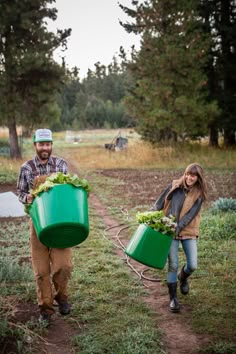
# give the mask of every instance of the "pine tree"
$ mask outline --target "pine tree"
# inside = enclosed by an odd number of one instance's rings
[[[140,4],[136,1],[131,1],[136,9],[129,9],[120,5],[123,10],[134,19],[134,23],[122,23],[123,27],[129,32],[139,33],[142,38],[140,51],[136,53],[134,60],[128,65],[134,80],[134,84],[130,96],[126,99],[130,114],[137,119],[138,129],[143,138],[152,142],[176,140],[178,136],[184,138],[188,135],[192,137],[207,134],[207,122],[213,119],[218,112],[216,102],[206,102],[206,87],[207,79],[202,70],[206,61],[206,51],[208,51],[209,39],[201,30],[197,8],[197,1],[151,0]]]
[[[50,7],[54,0],[24,0],[20,1],[16,0],[1,0],[0,5],[0,118],[1,122],[9,128],[10,146],[10,151],[11,157],[20,158],[21,154],[19,147],[17,135],[17,125],[21,125],[30,127],[47,122],[53,118],[53,112],[49,117],[48,114],[55,104],[55,94],[59,87],[64,74],[64,69],[53,60],[53,51],[60,46],[66,48],[66,44],[67,38],[70,34],[70,29],[66,30],[58,30],[57,34],[48,31],[46,20],[56,20],[57,16],[57,9]]]
[[[236,122],[235,118],[236,112],[236,71],[235,67],[236,57],[236,3],[232,0],[201,0],[199,8],[203,24],[203,29],[211,35],[211,42],[206,69],[208,80],[209,100],[216,99],[220,108],[220,115],[210,122],[210,139],[211,145],[218,145],[218,130],[222,131],[224,135],[224,145],[229,146],[236,145],[235,131],[236,133]]]

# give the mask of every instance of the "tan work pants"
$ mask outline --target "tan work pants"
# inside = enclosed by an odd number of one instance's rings
[[[53,300],[60,301],[67,301],[67,289],[68,281],[70,277],[72,269],[71,257],[72,255],[72,248],[66,248],[62,249],[56,248],[49,248],[40,242],[36,234],[32,221],[30,219],[30,240],[33,270],[36,282],[38,303],[40,310],[51,314],[54,312],[53,305]]]

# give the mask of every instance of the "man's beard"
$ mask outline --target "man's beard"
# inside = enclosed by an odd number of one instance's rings
[[[43,161],[44,161],[48,160],[51,154],[52,150],[47,151],[49,150],[45,151],[37,151],[37,154],[39,158]]]

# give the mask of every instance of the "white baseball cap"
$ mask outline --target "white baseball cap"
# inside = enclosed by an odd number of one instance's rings
[[[53,141],[52,137],[52,133],[51,130],[47,129],[37,129],[34,134],[33,138],[33,142],[47,142],[45,141],[51,142]]]

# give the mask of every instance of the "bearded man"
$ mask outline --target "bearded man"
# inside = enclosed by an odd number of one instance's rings
[[[71,260],[72,252],[71,248],[49,248],[41,243],[37,236],[32,220],[30,218],[30,245],[31,249],[32,265],[36,282],[38,304],[40,313],[39,317],[39,321],[47,326],[49,325],[51,316],[55,311],[53,307],[54,299],[57,303],[61,314],[66,315],[70,313],[70,306],[67,300],[67,289],[68,281],[70,277],[72,269],[72,265]],[[36,181],[44,178],[39,176],[47,176],[56,172],[68,173],[68,167],[66,161],[61,158],[51,156],[53,143],[52,132],[48,129],[37,129],[33,136],[33,142],[36,155],[32,160],[27,161],[21,166],[17,183],[17,189],[20,202],[24,204],[32,204],[33,198],[29,191],[38,183]]]

